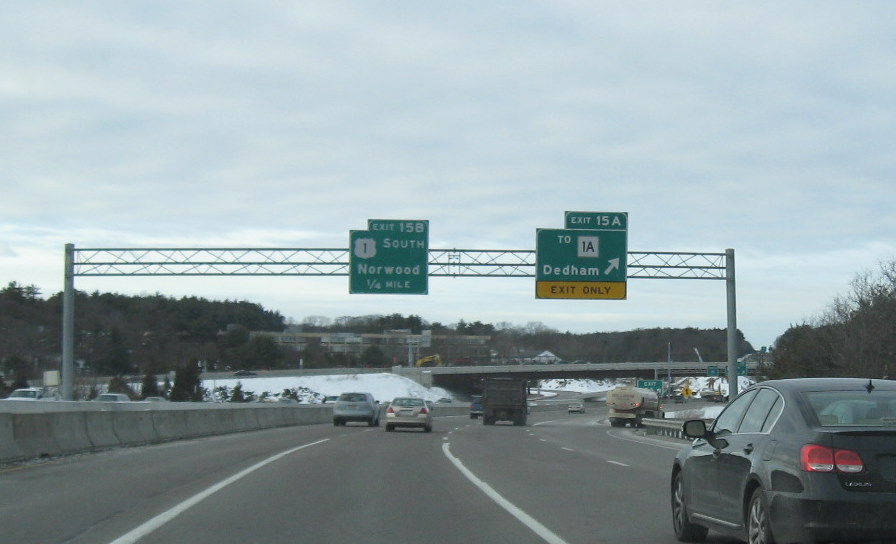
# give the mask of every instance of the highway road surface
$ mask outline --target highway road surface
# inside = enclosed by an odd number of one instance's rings
[[[0,468],[0,532],[3,542],[27,544],[173,544],[237,544],[293,542],[324,543],[553,544],[676,543],[671,527],[668,486],[670,463],[681,444],[647,437],[632,429],[609,427],[602,403],[588,403],[586,414],[566,414],[564,410],[532,413],[528,426],[486,425],[466,417],[437,417],[432,433],[406,429],[386,434],[383,427],[318,425],[275,429],[52,459],[41,463]],[[708,543],[732,543],[711,533]]]

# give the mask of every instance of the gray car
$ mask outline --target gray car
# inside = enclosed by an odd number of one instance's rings
[[[380,421],[379,406],[372,394],[364,392],[341,393],[333,408],[333,423],[335,426],[344,425],[349,422],[365,422],[370,426],[379,426]]]

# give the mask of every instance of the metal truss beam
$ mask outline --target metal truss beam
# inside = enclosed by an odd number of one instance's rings
[[[257,275],[280,276],[349,276],[349,249],[333,248],[283,248],[275,249],[253,248],[88,248],[74,250],[74,276],[194,276],[203,275],[234,276]],[[501,250],[431,249],[429,253],[429,276],[437,277],[535,277],[536,255],[535,250]],[[698,279],[725,279],[726,253],[660,252],[628,252],[627,278]]]

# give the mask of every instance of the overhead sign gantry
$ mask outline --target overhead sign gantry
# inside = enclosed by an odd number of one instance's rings
[[[386,293],[427,294],[428,276],[449,277],[534,277],[533,268],[546,272],[545,264],[563,270],[562,259],[556,264],[547,260],[555,252],[563,252],[571,248],[547,248],[566,240],[556,238],[537,250],[428,249],[429,222],[418,220],[368,220],[367,231],[350,231],[350,248],[77,248],[71,243],[65,245],[63,306],[62,393],[65,400],[72,400],[74,367],[75,329],[74,310],[75,290],[74,279],[78,276],[350,276],[350,292],[355,293]],[[623,299],[626,278],[725,280],[727,287],[727,335],[729,376],[737,373],[737,350],[734,249],[714,253],[692,252],[627,252],[627,213],[566,212],[566,228],[561,236],[575,237],[576,244],[570,243],[576,254],[573,260],[597,263],[601,281],[621,285]],[[732,398],[737,395],[737,380],[732,380],[730,391]],[[618,295],[611,284],[604,295]],[[557,277],[538,281],[556,282]],[[618,265],[610,261],[619,257]]]

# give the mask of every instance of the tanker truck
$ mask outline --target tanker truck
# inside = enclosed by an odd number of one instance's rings
[[[608,408],[608,418],[612,427],[624,427],[627,423],[634,427],[641,427],[643,418],[652,418],[660,416],[659,398],[655,391],[627,385],[623,385],[607,392],[606,399],[606,404]]]

